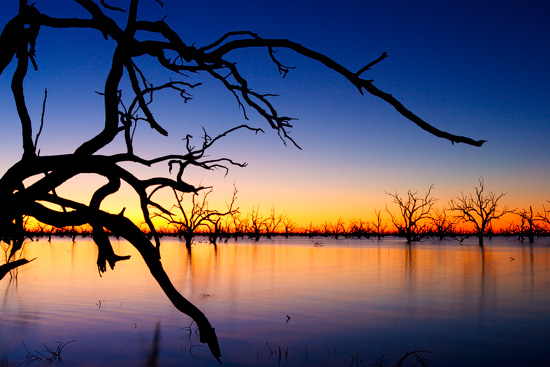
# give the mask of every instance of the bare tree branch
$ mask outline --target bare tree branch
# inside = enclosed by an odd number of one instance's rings
[[[35,154],[38,155],[38,151],[37,153],[36,151],[38,145],[38,141],[42,131],[44,123],[45,110],[46,106],[47,96],[47,89],[45,89],[44,93],[44,97],[43,101],[41,118],[39,130],[36,135],[34,143]]]
[[[117,11],[125,13],[126,11],[124,9],[117,7],[108,5],[105,1],[106,0],[102,0],[100,1],[102,5],[103,6],[107,9],[115,11]]]

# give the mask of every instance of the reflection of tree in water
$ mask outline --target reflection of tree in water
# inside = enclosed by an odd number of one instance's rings
[[[417,310],[416,305],[424,296],[431,297],[430,293],[446,282],[457,272],[460,284],[457,290],[457,299],[449,298],[453,307],[458,306],[471,311],[474,310],[481,323],[490,311],[501,308],[503,298],[516,296],[529,298],[535,295],[536,281],[535,283],[536,250],[532,245],[519,247],[518,252],[514,251],[510,253],[508,247],[505,252],[500,246],[502,239],[481,247],[472,248],[470,244],[466,244],[459,248],[453,245],[443,244],[427,249],[422,249],[414,244],[405,244],[402,249],[397,250],[402,267],[403,275],[403,294],[402,304],[407,306],[407,313],[412,317]],[[545,254],[541,252],[539,259],[545,258]],[[442,284],[438,282],[440,276]]]
[[[51,17],[25,0],[20,0],[18,14],[6,24],[0,36],[0,75],[11,62],[15,63],[11,87],[21,126],[23,153],[21,159],[10,167],[0,179],[0,200],[3,206],[0,216],[0,239],[12,246],[12,252],[16,253],[24,238],[24,218],[30,217],[57,228],[85,225],[91,226],[93,238],[98,248],[97,266],[101,273],[130,257],[114,254],[109,235],[122,237],[133,245],[144,259],[151,273],[175,307],[195,320],[200,331],[200,341],[207,344],[218,362],[221,355],[215,331],[203,313],[178,292],[165,272],[160,259],[160,239],[151,219],[151,208],[167,214],[168,210],[159,203],[155,194],[163,190],[173,190],[178,193],[196,193],[203,189],[185,182],[182,177],[191,167],[209,170],[246,165],[226,157],[213,158],[206,153],[222,138],[237,131],[247,130],[258,134],[262,129],[242,124],[212,137],[204,128],[200,138],[195,139],[189,134],[183,138],[183,152],[148,158],[138,155],[134,146],[134,135],[138,125],[147,125],[153,132],[166,136],[168,132],[154,114],[155,97],[161,92],[176,92],[185,103],[191,99],[190,91],[201,83],[190,83],[184,74],[203,75],[220,82],[235,99],[247,118],[248,110],[256,111],[284,141],[298,146],[290,136],[292,118],[280,114],[271,101],[272,94],[254,91],[239,66],[230,58],[231,52],[252,48],[265,50],[283,77],[293,69],[284,65],[276,56],[277,49],[286,49],[318,62],[345,78],[362,93],[366,92],[385,101],[404,117],[429,133],[453,142],[481,146],[484,142],[442,131],[429,124],[410,111],[391,95],[380,90],[364,74],[387,57],[386,53],[354,72],[326,56],[294,42],[283,39],[265,39],[249,31],[227,33],[213,43],[202,47],[188,46],[165,21],[141,21],[137,19],[139,0],[132,0],[126,10],[89,0],[75,0],[89,16],[81,18],[63,18]],[[56,29],[84,29],[98,31],[97,35],[114,44],[110,68],[100,95],[104,105],[103,129],[72,152],[43,156],[38,143],[45,121],[46,103],[45,97],[38,131],[33,133],[33,123],[27,108],[23,86],[30,66],[37,72],[41,54],[36,52],[41,27]],[[108,197],[118,192],[124,183],[138,196],[141,213],[150,233],[151,241],[125,214],[125,207],[116,214],[105,211],[101,206]],[[57,189],[66,182],[86,174],[93,174],[108,181],[96,188],[89,202],[81,202]],[[163,162],[175,169],[173,175],[140,179],[128,167],[146,168]],[[155,75],[173,74],[173,78],[153,80],[137,63],[143,56],[156,63]],[[116,22],[121,12],[125,13],[124,28]],[[113,147],[118,140],[125,146],[122,151]],[[67,121],[80,119],[68,115]],[[56,146],[64,147],[60,140]],[[122,89],[127,84],[130,91]]]
[[[161,336],[160,332],[161,330],[160,325],[160,321],[157,321],[150,350],[148,354],[146,366],[149,367],[154,367],[158,366],[159,352],[159,348]]]
[[[22,348],[21,340],[14,338],[14,335],[27,334],[40,317],[40,307],[35,304],[25,302],[25,298],[18,295],[18,275],[16,271],[8,280],[6,279],[0,283],[3,288],[2,293],[0,307],[0,365],[6,361],[11,361],[13,356],[10,356],[10,349],[18,348]],[[6,352],[6,355],[1,355]]]
[[[498,308],[502,296],[509,292],[509,295],[534,297],[535,291],[535,257],[533,245],[529,244],[528,246],[521,246],[520,256],[514,255],[503,254],[489,245],[481,247],[478,255],[479,259],[478,263],[479,275],[478,307],[479,315],[482,322],[486,311]],[[519,265],[523,274],[520,279],[513,275],[507,274],[507,272],[515,272]],[[521,279],[521,285],[515,282]],[[521,292],[521,294],[516,294],[516,292]]]
[[[417,294],[416,294],[418,278],[416,274],[418,270],[416,255],[416,247],[408,241],[405,245],[405,249],[404,253],[405,257],[404,261],[405,275],[405,288],[407,292],[408,307],[407,310],[410,316],[414,317],[414,313],[416,312],[416,300]]]

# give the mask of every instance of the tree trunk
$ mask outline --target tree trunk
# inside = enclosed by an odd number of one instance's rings
[[[185,240],[185,244],[188,251],[191,251],[191,247],[193,238],[193,234],[186,232],[184,235]]]
[[[412,241],[412,230],[411,232],[410,228],[407,228],[406,233],[406,240],[408,244],[409,242],[409,245]]]

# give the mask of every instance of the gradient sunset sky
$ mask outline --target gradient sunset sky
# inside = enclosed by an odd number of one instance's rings
[[[276,54],[283,64],[297,67],[283,81],[264,49],[235,52],[229,57],[240,65],[255,92],[280,94],[272,100],[280,114],[297,118],[291,136],[303,149],[285,145],[260,117],[248,110],[249,125],[264,128],[265,135],[241,131],[228,137],[210,152],[213,157],[226,156],[249,165],[245,168],[232,168],[226,177],[224,171],[194,171],[186,178],[190,184],[214,186],[213,203],[221,206],[230,198],[234,183],[239,190],[238,203],[244,214],[257,205],[264,213],[274,207],[277,212],[284,212],[302,225],[342,219],[371,218],[375,209],[384,209],[392,200],[385,192],[426,191],[432,183],[440,206],[462,191],[469,194],[482,176],[488,190],[507,193],[503,202],[514,208],[529,208],[540,211],[550,196],[550,71],[550,3],[543,1],[288,1],[185,1],[165,0],[163,9],[153,0],[141,0],[140,18],[154,21],[165,17],[186,43],[199,47],[211,43],[229,30],[251,30],[266,38],[287,38],[327,55],[354,72],[386,51],[390,56],[367,72],[377,87],[399,99],[405,106],[436,127],[456,134],[489,141],[481,149],[433,137],[397,113],[391,106],[371,95],[362,96],[345,79],[318,64],[284,50]],[[27,103],[37,130],[45,87],[49,90],[44,130],[38,144],[42,155],[71,152],[103,127],[102,98],[94,92],[102,90],[114,44],[104,40],[98,31],[42,29],[37,42],[38,73],[30,69],[25,83]],[[189,76],[189,81],[204,83],[192,92],[194,99],[184,105],[173,95],[158,96],[151,108],[170,136],[158,136],[145,125],[138,127],[137,152],[145,157],[168,152],[182,152],[185,134],[199,135],[203,125],[212,136],[245,121],[232,94],[206,75]],[[13,62],[0,78],[1,173],[19,159],[22,152],[19,123],[10,89],[10,78],[15,66]],[[77,4],[67,0],[35,0],[36,8],[52,16],[88,17]],[[17,0],[0,3],[0,27],[17,13]],[[151,80],[166,81],[170,74],[156,71],[144,62],[144,71]],[[168,174],[166,165],[137,173],[143,177],[156,173]],[[67,189],[83,196],[83,181],[68,184]],[[114,211],[122,205],[133,208],[126,199],[110,201]],[[129,1],[109,0],[109,4],[125,8]]]

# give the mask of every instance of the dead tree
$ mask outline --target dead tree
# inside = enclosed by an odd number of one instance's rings
[[[521,223],[519,227],[521,237],[526,236],[528,239],[529,243],[534,243],[534,239],[535,235],[540,229],[537,223],[538,219],[536,215],[535,215],[533,211],[532,206],[530,206],[528,211],[524,209],[516,212],[516,213],[521,219]]]
[[[267,239],[268,238],[269,239],[274,235],[277,233],[278,229],[282,224],[285,215],[284,213],[278,214],[277,215],[275,209],[273,206],[270,212],[270,215],[263,220],[263,225],[265,229]]]
[[[330,222],[328,224],[335,239],[338,239],[341,234],[345,234],[347,232],[346,231],[343,219],[340,216],[334,224]]]
[[[361,219],[356,219],[358,220],[353,220],[350,224],[349,231],[349,235],[356,236],[354,237],[360,238],[364,236],[369,239],[371,231],[370,223]]]
[[[379,241],[382,238],[386,231],[386,226],[383,222],[381,215],[381,210],[376,210],[375,208],[375,215],[376,219],[373,221],[371,221],[372,227]]]
[[[295,232],[297,226],[295,222],[286,214],[284,214],[282,218],[282,219],[281,223],[284,229],[284,232],[285,238],[289,238],[290,234]]]
[[[429,218],[433,226],[433,230],[440,240],[442,240],[447,236],[452,235],[453,231],[456,224],[456,220],[447,215],[448,210],[444,208],[440,210],[435,208]]]
[[[230,228],[232,224],[233,230],[233,236],[235,240],[237,240],[239,236],[244,239],[244,235],[249,232],[249,227],[248,218],[244,218],[244,220],[240,215],[240,213],[235,213],[230,216],[231,218],[231,222],[229,225]]]
[[[234,208],[237,197],[238,190],[234,188],[232,199],[228,206],[226,211],[220,211],[209,208],[208,196],[212,193],[213,189],[209,189],[201,194],[190,194],[191,200],[189,207],[187,209],[184,203],[184,199],[188,194],[184,193],[178,194],[177,190],[173,190],[176,203],[170,212],[160,211],[153,215],[163,219],[169,224],[176,228],[176,233],[184,238],[187,250],[190,252],[194,237],[200,229],[209,229],[209,225],[214,225],[218,230],[218,223],[221,218],[238,213],[239,208]]]
[[[431,210],[436,200],[431,194],[433,188],[432,184],[424,197],[419,197],[417,192],[408,191],[406,197],[402,197],[397,193],[385,193],[393,198],[393,202],[398,206],[399,212],[399,216],[395,215],[385,207],[390,217],[392,222],[398,231],[399,234],[404,235],[408,243],[419,240],[422,232],[421,222],[430,218]]]
[[[485,192],[484,181],[480,176],[479,180],[479,187],[474,187],[475,194],[466,195],[462,192],[460,196],[450,200],[450,209],[459,213],[455,216],[464,223],[473,225],[475,234],[478,238],[479,246],[483,247],[483,242],[484,236],[491,232],[492,234],[492,229],[491,225],[494,220],[497,220],[506,214],[511,212],[506,205],[501,209],[499,209],[500,201],[505,193],[496,194],[492,192]]]
[[[259,207],[253,207],[250,213],[247,218],[250,225],[249,233],[250,237],[254,239],[255,241],[259,241],[261,234],[267,231],[266,226],[266,221],[263,217],[259,212]]]
[[[272,102],[272,94],[253,89],[249,79],[235,60],[235,54],[242,50],[251,49],[267,53],[279,73],[284,76],[292,70],[279,60],[277,50],[285,49],[317,62],[343,77],[362,94],[366,92],[385,101],[404,117],[429,133],[452,142],[480,146],[485,142],[442,131],[418,117],[390,94],[378,89],[366,75],[370,69],[387,57],[386,53],[357,70],[351,70],[327,56],[288,39],[267,39],[249,31],[228,32],[210,44],[203,45],[187,44],[166,20],[148,21],[138,19],[139,0],[129,0],[126,9],[110,6],[102,0],[73,0],[81,9],[77,16],[64,18],[47,15],[49,3],[40,4],[43,9],[28,4],[26,0],[19,0],[19,11],[5,25],[0,36],[0,75],[4,78],[6,69],[11,71],[11,88],[21,129],[22,155],[0,178],[0,239],[12,246],[12,252],[16,252],[24,237],[23,217],[28,216],[43,223],[57,227],[91,225],[93,241],[98,245],[98,270],[104,272],[107,262],[112,269],[117,262],[129,258],[114,254],[108,233],[124,238],[137,248],[159,285],[177,308],[194,319],[199,327],[201,341],[207,344],[217,360],[221,356],[215,331],[204,315],[177,291],[164,271],[160,258],[160,239],[151,219],[151,207],[167,215],[169,211],[158,200],[157,191],[167,189],[180,193],[196,193],[204,189],[183,180],[189,166],[208,170],[246,165],[226,157],[210,157],[206,152],[222,138],[238,130],[247,130],[257,133],[263,130],[244,124],[213,135],[206,132],[196,141],[189,134],[185,137],[182,151],[151,157],[140,154],[135,147],[134,133],[139,126],[148,126],[152,134],[169,135],[163,123],[155,117],[156,96],[161,92],[175,92],[185,101],[191,100],[190,91],[200,85],[198,80],[203,77],[217,81],[234,97],[246,118],[251,110],[263,118],[283,140],[297,145],[289,135],[292,118],[281,114]],[[39,127],[31,120],[23,86],[33,88],[32,79],[25,82],[30,66],[37,72],[42,52],[53,52],[46,47],[36,47],[41,41],[39,36],[41,28],[63,29],[57,40],[62,42],[67,30],[85,29],[87,36],[106,40],[102,50],[112,50],[108,73],[101,91],[96,96],[91,90],[89,96],[102,99],[104,108],[100,132],[79,143],[76,149],[53,155],[41,155],[38,142],[44,119],[44,112]],[[145,234],[125,215],[124,210],[117,214],[108,213],[102,205],[105,199],[118,191],[123,184],[131,188],[137,195],[143,219],[149,228],[149,234]],[[84,174],[101,176],[108,182],[96,188],[89,202],[79,201],[69,194],[57,195],[57,189],[66,181]],[[167,164],[169,168],[177,168],[176,173],[139,179],[133,168],[140,166],[145,169],[158,164]],[[68,127],[78,126],[78,116],[66,116]],[[83,47],[95,47],[96,43],[83,40]],[[147,69],[140,67],[141,60],[147,60]],[[15,68],[6,68],[13,63]]]
[[[310,223],[306,230],[305,230],[307,233],[309,238],[311,238],[314,236],[319,235],[319,229],[316,227],[314,227],[312,222],[310,222]]]
[[[540,231],[546,235],[550,232],[550,209],[547,209],[544,204],[542,212],[537,212],[535,219],[537,223],[537,226]],[[550,199],[546,202],[550,203]]]

